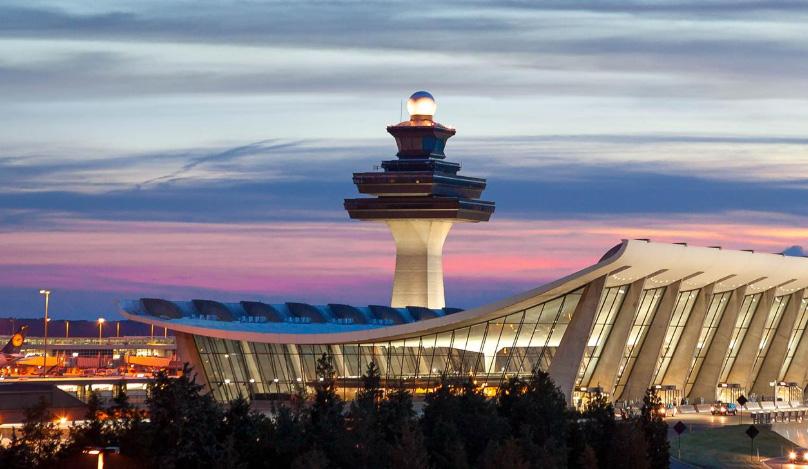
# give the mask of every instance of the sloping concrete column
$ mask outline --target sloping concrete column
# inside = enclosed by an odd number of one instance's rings
[[[795,352],[787,370],[781,378],[787,382],[794,382],[799,384],[804,389],[806,385],[806,380],[808,369],[808,338],[805,333],[805,329],[804,328],[802,335],[798,340]],[[800,302],[805,301],[801,299]]]
[[[562,338],[548,370],[549,375],[564,394],[569,405],[572,401],[572,392],[593,324],[605,283],[606,276],[602,276],[588,283],[577,305],[572,318]]]
[[[286,344],[287,358],[292,365],[292,369],[288,370],[289,363],[287,361],[287,371],[291,371],[295,375],[287,377],[294,383],[297,383],[297,378],[301,379],[301,383],[305,382],[306,376],[304,375],[301,355],[298,346],[294,344]],[[292,383],[292,390],[294,386]]]
[[[444,220],[414,219],[386,220],[396,243],[396,266],[394,278],[391,307],[417,306],[435,309],[443,308],[445,304],[442,264],[442,248],[453,222]]]
[[[706,354],[694,381],[688,397],[692,402],[701,397],[706,402],[710,402],[715,398],[717,385],[720,378],[721,368],[727,353],[739,311],[743,303],[746,285],[734,290],[730,295],[712,339],[707,348]]]
[[[263,381],[256,359],[256,357],[247,341],[240,341],[240,346],[242,350],[242,356],[248,377],[257,381]]]
[[[196,375],[197,383],[203,385],[203,392],[207,393],[211,390],[210,383],[193,336],[191,334],[175,331],[175,338],[177,350],[177,357],[179,361],[188,363],[193,369],[193,371]]]
[[[373,345],[372,348],[373,360],[379,369],[380,375],[387,377],[388,375],[388,361],[387,356],[384,352],[380,346]],[[430,351],[434,357],[434,348],[431,348]],[[432,358],[430,356],[430,361]]]
[[[329,345],[330,352],[334,360],[336,370],[335,370],[338,377],[345,377],[349,376],[349,372],[343,352],[343,347],[340,345]],[[364,373],[364,370],[361,372]]]
[[[699,336],[703,327],[705,316],[711,302],[713,295],[714,284],[709,284],[699,290],[696,299],[669,364],[661,384],[675,385],[678,390],[684,392],[688,373],[693,360]]]
[[[658,363],[664,340],[681,285],[681,280],[667,286],[661,299],[637,356],[625,386],[621,394],[614,398],[622,400],[639,400],[643,398],[645,392],[652,384],[653,374]]]
[[[630,284],[612,327],[607,337],[599,359],[588,383],[582,384],[590,387],[598,386],[611,395],[613,391],[620,361],[624,353],[627,340],[637,313],[641,296],[645,282],[645,277]]]
[[[778,380],[780,371],[785,359],[788,341],[795,324],[797,316],[805,290],[801,289],[791,295],[778,325],[773,336],[757,376],[754,380],[751,391],[759,395],[764,395],[771,392],[770,382]]]
[[[751,380],[752,365],[760,344],[766,319],[774,301],[776,288],[772,288],[763,292],[754,313],[727,378],[728,383],[738,384],[748,393],[752,383]]]

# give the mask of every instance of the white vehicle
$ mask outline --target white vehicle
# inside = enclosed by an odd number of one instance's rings
[[[0,367],[9,366],[26,357],[20,352],[25,339],[25,331],[27,330],[27,326],[22,326],[11,338],[7,344],[0,351]]]

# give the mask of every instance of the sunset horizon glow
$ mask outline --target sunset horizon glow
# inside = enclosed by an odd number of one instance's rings
[[[416,90],[429,90],[438,104],[435,119],[458,130],[445,149],[448,159],[462,164],[462,175],[486,178],[485,199],[497,203],[490,223],[456,225],[443,250],[447,305],[470,309],[533,288],[591,265],[622,239],[647,238],[657,241],[801,255],[808,239],[808,162],[808,88],[804,86],[808,48],[808,9],[794,3],[661,0],[657,2],[607,1],[508,3],[386,2],[362,4],[362,15],[337,2],[123,1],[107,4],[82,0],[8,1],[0,6],[0,116],[0,288],[0,316],[37,317],[44,311],[39,289],[52,289],[51,315],[56,318],[117,317],[117,300],[144,297],[314,303],[389,304],[395,259],[394,242],[383,224],[350,222],[342,200],[357,195],[350,174],[370,170],[397,152],[385,126],[401,121],[407,97]]]

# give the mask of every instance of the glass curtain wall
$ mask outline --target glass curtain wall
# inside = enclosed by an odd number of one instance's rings
[[[660,382],[664,377],[682,334],[684,328],[690,315],[696,299],[698,295],[699,290],[691,290],[678,293],[677,297],[663,343],[662,352],[659,358],[652,384],[664,384]]]
[[[598,309],[579,370],[576,382],[576,387],[589,381],[593,372],[596,367],[605,343],[613,326],[624,299],[628,285],[606,288],[602,293]]]
[[[378,366],[387,384],[408,387],[417,393],[431,389],[443,378],[460,380],[475,379],[479,385],[493,389],[506,377],[530,374],[535,366],[546,371],[580,300],[583,288],[566,295],[506,316],[443,332],[378,343],[316,345],[291,345],[258,343],[194,336],[205,372],[215,397],[221,401],[228,401],[240,395],[250,398],[267,398],[272,395],[293,393],[300,387],[310,387],[316,379],[316,361],[324,354],[333,357],[337,374],[337,384],[345,395],[360,386],[360,377],[372,360]]]
[[[784,295],[775,298],[765,322],[763,333],[755,359],[753,363],[750,383],[754,383],[756,379],[761,366],[768,351],[769,346],[790,299],[790,295]]]
[[[743,342],[753,316],[756,310],[762,294],[756,294],[752,295],[746,295],[739,311],[731,337],[729,348],[725,357],[722,367],[719,380],[720,383],[725,383],[735,361],[741,345]]]
[[[618,367],[617,384],[614,395],[619,396],[625,386],[632,369],[641,349],[646,335],[656,313],[661,299],[665,291],[666,287],[648,289],[643,291],[638,309],[635,315],[621,361]]]
[[[696,347],[696,354],[691,364],[686,382],[685,394],[689,393],[707,354],[714,336],[733,291],[728,291],[713,295],[705,317]]]
[[[808,300],[802,298],[800,308],[795,328],[791,333],[788,344],[786,357],[777,379],[784,379],[794,357],[798,345],[802,337],[808,322]]]

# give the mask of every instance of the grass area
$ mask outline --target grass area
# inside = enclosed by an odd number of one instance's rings
[[[754,462],[750,462],[750,438],[744,433],[750,425],[735,425],[704,430],[691,433],[686,433],[681,436],[681,460],[700,467],[710,468],[756,467],[763,468],[767,466],[757,461],[758,450],[761,459],[783,456],[783,451],[787,451],[795,445],[772,430],[768,426],[762,425],[756,426],[760,432],[754,440],[755,450],[755,457]],[[671,453],[673,457],[677,455],[678,443],[674,437],[671,441]]]

